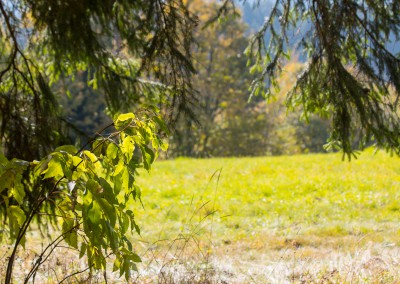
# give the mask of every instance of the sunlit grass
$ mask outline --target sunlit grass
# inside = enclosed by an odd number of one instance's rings
[[[190,251],[201,254],[202,258],[210,253],[214,258],[214,263],[222,271],[233,271],[235,282],[284,283],[292,276],[291,282],[301,282],[304,277],[318,281],[328,276],[337,283],[365,283],[381,283],[370,275],[374,273],[389,283],[400,281],[400,275],[397,275],[399,259],[392,256],[397,255],[400,242],[400,159],[381,152],[375,154],[371,149],[361,154],[357,160],[343,161],[341,154],[320,154],[293,156],[246,158],[182,159],[156,162],[150,174],[142,173],[138,180],[142,190],[143,210],[135,202],[137,220],[141,225],[143,231],[140,240],[148,244],[155,243],[154,252],[170,249],[171,240],[182,237],[186,240],[193,238],[196,246]],[[378,273],[364,268],[370,261],[382,260],[386,267]],[[150,258],[161,259],[167,255],[153,253]],[[258,267],[257,272],[250,272],[250,267]],[[223,266],[228,262],[231,266],[227,268]]]
[[[206,159],[202,160],[184,159],[157,162],[150,174],[143,173],[138,181],[142,188],[142,197],[145,210],[138,211],[138,220],[145,230],[159,229],[157,222],[167,227],[187,221],[197,206],[209,202],[206,206],[211,210],[215,209],[219,218],[214,234],[227,235],[239,239],[250,234],[257,235],[278,230],[282,234],[299,233],[324,237],[329,236],[360,235],[398,228],[400,217],[400,159],[381,152],[375,155],[370,151],[366,151],[356,160],[342,162],[340,154],[327,154],[280,157]],[[387,236],[395,239],[399,237],[396,231],[396,236]]]

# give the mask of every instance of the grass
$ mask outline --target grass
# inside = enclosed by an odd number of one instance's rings
[[[142,239],[149,243],[157,244],[155,251],[170,250],[158,240],[172,240],[180,236],[190,236],[195,239],[194,252],[201,251],[200,255],[213,263],[213,268],[233,275],[227,279],[239,283],[243,281],[264,283],[273,279],[272,283],[304,281],[308,283],[328,276],[340,282],[347,281],[354,282],[355,274],[360,283],[400,283],[399,264],[400,228],[400,159],[381,152],[375,155],[371,150],[367,150],[356,160],[342,162],[340,154],[325,154],[273,157],[208,159],[203,160],[183,159],[157,162],[150,174],[143,173],[137,182],[142,186],[144,209],[136,210],[137,220],[143,228]],[[385,281],[380,282],[371,275],[381,275],[364,267],[378,269]],[[249,279],[250,274],[242,271],[259,265],[259,269]],[[153,252],[151,258],[164,258],[164,254],[157,255]],[[374,261],[380,265],[368,265]],[[355,268],[347,272],[349,266]],[[229,262],[229,268],[223,266]],[[272,270],[268,275],[265,270]]]
[[[340,156],[335,154],[280,157],[208,159],[204,160],[179,159],[172,161],[157,162],[150,174],[143,173],[137,182],[142,186],[144,210],[137,210],[138,220],[146,230],[152,228],[159,221],[165,228],[179,226],[192,215],[182,213],[187,212],[189,207],[196,207],[211,200],[208,208],[215,204],[218,216],[224,220],[217,224],[220,228],[214,232],[216,237],[228,235],[235,239],[241,239],[246,236],[257,235],[278,230],[287,234],[298,233],[300,228],[302,234],[323,237],[334,236],[361,235],[369,233],[398,228],[400,213],[400,160],[396,157],[390,157],[384,153],[374,155],[370,150],[351,162],[342,162]],[[218,186],[216,179],[220,168],[221,172]],[[168,229],[163,232],[168,235]]]
[[[137,222],[141,227],[141,236],[132,235],[136,251],[144,258],[133,283],[400,283],[400,159],[381,152],[375,155],[368,149],[356,160],[342,162],[340,154],[321,154],[273,157],[208,159],[180,159],[156,162],[150,174],[141,172],[137,182],[142,187],[143,208],[139,202],[132,202]],[[58,283],[57,279],[74,271],[84,268],[84,264],[76,264],[61,248],[47,265],[41,283]],[[90,278],[93,283],[104,283],[104,275],[82,275],[67,283],[86,283]],[[20,255],[20,262],[31,262],[35,254],[34,250],[28,250]],[[108,283],[119,283],[123,280],[107,271]],[[27,241],[39,241],[34,236]],[[38,251],[41,245],[37,244]]]

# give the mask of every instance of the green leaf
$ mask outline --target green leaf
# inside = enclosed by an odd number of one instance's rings
[[[78,151],[75,146],[71,145],[62,145],[64,146],[57,147],[55,150],[55,152],[65,152],[72,155],[75,155],[77,152]]]
[[[110,160],[114,160],[117,157],[119,148],[114,143],[110,143],[107,148],[106,155]]]
[[[11,189],[10,193],[20,205],[21,203],[22,205],[25,195],[24,185],[22,183],[22,176],[21,174],[17,174],[14,180],[14,183],[12,188]]]
[[[136,223],[134,219],[134,215],[132,211],[131,210],[127,210],[126,213],[130,218],[131,223],[131,227],[133,230],[133,227],[140,236],[140,229],[138,225]]]
[[[123,114],[119,115],[117,119],[116,119],[114,124],[116,129],[119,130],[121,130],[128,126],[135,117],[136,116],[132,113],[125,113],[127,114]]]
[[[117,167],[116,167],[114,172],[113,175],[114,176],[116,176],[126,167],[123,160],[121,159],[118,163]]]
[[[64,176],[62,163],[64,162],[64,166],[65,166],[65,162],[60,160],[59,157],[56,155],[54,155],[49,162],[46,170],[42,172],[45,174],[43,178],[43,179],[54,178],[58,180]]]
[[[76,156],[72,156],[72,158],[71,165],[74,170],[72,173],[72,175],[71,179],[73,180],[77,180],[83,176],[87,170],[87,169],[84,164],[82,159],[81,158]]]
[[[290,60],[291,56],[290,57],[290,52],[288,51],[286,52],[282,51],[282,55],[288,60]]]
[[[99,204],[97,202],[93,201],[90,205],[87,212],[88,212],[88,218],[92,223],[95,226],[100,224],[101,220],[101,208]],[[94,227],[93,229],[95,229]]]
[[[135,142],[133,137],[132,136],[128,136],[122,141],[122,145],[121,149],[122,151],[125,155],[127,162],[128,162],[132,159],[135,147]]]
[[[26,218],[24,211],[19,207],[17,206],[12,205],[8,207],[8,212],[10,216],[10,220],[12,217],[13,221],[14,222],[15,222],[20,226],[23,224]]]
[[[62,230],[65,235],[64,238],[67,244],[74,248],[78,249],[78,238],[76,229],[73,229],[75,224],[74,220],[72,219],[65,218],[62,226]]]
[[[93,153],[97,156],[101,156],[103,147],[105,144],[105,140],[103,139],[98,139],[94,141],[92,145],[92,149]]]
[[[122,176],[123,175],[114,177],[113,181],[114,185],[114,192],[116,196],[121,192],[122,186]]]
[[[119,115],[116,121],[124,121],[131,120],[135,118],[135,115],[132,113],[127,113]]]
[[[129,192],[129,190],[132,186],[133,182],[133,179],[130,174],[128,168],[125,168],[123,173],[122,176],[122,188],[124,191],[125,192]]]
[[[132,222],[134,226],[135,230],[139,236],[141,233],[140,228],[134,221],[133,219],[133,222]]]
[[[166,139],[165,140],[161,140],[160,147],[161,145],[161,150],[165,152],[166,151],[168,150],[169,145]]]
[[[89,158],[92,163],[94,163],[98,161],[98,160],[97,156],[93,153],[87,150],[86,150],[82,152],[84,153],[84,155]]]
[[[0,193],[5,189],[10,189],[12,188],[15,177],[14,171],[10,170],[9,171],[5,171],[0,177]]]
[[[99,204],[103,211],[105,216],[110,222],[111,226],[113,226],[114,227],[116,223],[116,215],[115,208],[111,205],[109,204],[107,200],[103,198],[99,198],[98,201]]]
[[[125,214],[121,214],[122,216],[122,220],[120,221],[121,225],[121,229],[123,234],[125,234],[129,228],[130,222],[129,217]]]
[[[130,260],[124,257],[123,273],[124,271],[126,281],[130,281],[129,280],[131,276],[131,269]]]
[[[136,199],[136,196],[141,202],[141,188],[137,185],[135,183],[134,188],[134,199]]]
[[[142,152],[144,167],[147,171],[150,171],[151,168],[151,164],[154,162],[155,158],[155,154],[152,149],[151,150],[148,146],[144,144],[140,147]]]
[[[79,157],[75,156],[72,157],[73,165],[75,167],[76,167],[82,163],[83,159]]]
[[[66,198],[62,200],[57,204],[57,208],[63,216],[67,216],[72,210],[72,209],[74,206],[72,202],[73,201],[75,201],[75,199],[73,196],[69,196],[69,198]]]
[[[113,251],[113,252],[117,252],[118,250],[118,243],[119,239],[114,229],[108,221],[104,220],[103,221],[103,227],[105,228],[104,232],[105,230],[109,243],[109,245]]]
[[[89,179],[86,183],[86,188],[90,191],[92,195],[98,195],[100,193],[101,187],[95,180],[91,179]]]
[[[134,253],[131,253],[129,257],[132,261],[137,262],[142,262],[141,258],[139,257],[140,256]]]
[[[113,272],[114,272],[121,269],[121,259],[118,257],[116,257],[116,258],[113,265]]]
[[[141,258],[136,254],[130,250],[127,249],[123,247],[122,249],[121,247],[121,252],[123,253],[125,258],[130,260],[134,262],[142,262]]]
[[[24,211],[19,207],[14,205],[10,205],[7,209],[9,219],[10,235],[11,239],[15,239],[19,232],[22,225],[25,221],[26,217]]]
[[[99,183],[103,189],[103,195],[104,197],[109,203],[114,204],[115,202],[115,197],[112,186],[111,186],[109,182],[103,178],[99,178],[98,183],[99,181]]]

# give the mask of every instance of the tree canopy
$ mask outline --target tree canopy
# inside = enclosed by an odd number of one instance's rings
[[[181,112],[191,113],[190,105],[195,103],[190,77],[195,72],[190,52],[197,20],[187,7],[192,1],[81,1],[14,1],[1,1],[0,12],[4,21],[1,29],[2,45],[1,51],[2,65],[0,73],[1,87],[1,141],[8,157],[38,158],[55,145],[66,143],[69,135],[64,135],[70,125],[60,114],[51,85],[61,79],[75,76],[77,71],[85,71],[88,84],[105,92],[109,114],[114,114],[148,102],[173,105],[169,109],[171,119],[177,118]],[[360,149],[372,141],[379,145],[398,152],[399,142],[398,96],[400,87],[399,58],[390,47],[398,40],[400,19],[397,1],[378,1],[278,0],[273,2],[270,14],[265,10],[266,19],[259,31],[254,34],[245,52],[249,57],[250,70],[255,76],[251,86],[251,96],[262,94],[268,98],[278,86],[277,80],[287,57],[295,50],[305,56],[307,64],[293,89],[288,94],[288,106],[302,108],[306,120],[312,112],[331,119],[332,129],[328,148],[339,148],[349,155],[353,150],[355,137],[360,142]],[[223,0],[214,20],[232,11],[229,6],[235,3],[231,0]],[[299,39],[295,49],[288,42],[293,36]],[[48,124],[55,135],[47,135],[49,131]],[[33,114],[28,121],[24,117]],[[162,88],[162,92],[153,91]]]
[[[190,76],[194,71],[190,56],[190,46],[192,42],[192,31],[196,24],[196,18],[191,16],[185,5],[180,1],[78,1],[74,0],[60,1],[14,1],[0,1],[1,20],[1,60],[0,83],[1,130],[0,138],[7,156],[28,159],[38,158],[54,147],[65,142],[64,127],[69,126],[62,122],[53,90],[51,86],[56,82],[65,78],[76,76],[76,72],[86,71],[86,82],[95,89],[99,88],[105,93],[109,112],[113,114],[129,110],[143,103],[170,103],[174,110],[188,110],[191,93]],[[162,94],[162,98],[155,94]]]
[[[288,93],[287,102],[290,107],[301,107],[305,118],[314,113],[330,119],[332,127],[328,148],[341,149],[350,156],[353,150],[352,140],[359,136],[361,143],[358,147],[362,148],[372,141],[399,154],[400,149],[399,140],[400,121],[398,116],[400,87],[400,58],[391,47],[399,41],[400,23],[399,2],[390,0],[380,1],[291,0],[275,0],[270,13],[266,15],[264,24],[253,36],[249,45],[245,52],[250,58],[251,71],[256,75],[251,85],[251,95],[261,94],[270,98],[273,89],[278,87],[277,80],[285,60],[295,48],[288,43],[290,38],[296,36],[299,40],[296,50],[306,56],[307,63],[292,90]],[[269,41],[265,43],[264,36],[269,34]],[[224,2],[225,6],[234,3],[229,0]]]

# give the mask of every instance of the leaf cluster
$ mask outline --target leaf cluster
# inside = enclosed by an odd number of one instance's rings
[[[14,251],[10,258],[14,260],[17,246],[24,243],[26,233],[34,219],[40,216],[39,225],[48,231],[48,223],[52,223],[62,234],[59,238],[64,241],[71,247],[80,251],[80,257],[87,256],[88,266],[95,269],[106,269],[106,258],[111,254],[115,256],[113,269],[118,271],[128,279],[140,260],[128,238],[130,232],[136,231],[140,235],[140,230],[135,221],[131,200],[141,201],[141,189],[135,182],[136,171],[141,167],[149,171],[159,149],[166,150],[167,146],[159,130],[168,130],[157,112],[146,110],[135,114],[129,113],[119,115],[114,122],[114,131],[106,133],[106,129],[90,142],[90,147],[78,150],[72,145],[61,146],[40,161],[28,162],[14,159],[9,162],[2,154],[0,158],[1,202],[1,216],[5,223],[0,237],[6,236],[15,243]],[[43,259],[39,259],[27,276],[26,281],[34,276]],[[8,269],[7,274],[11,273],[12,269]]]

